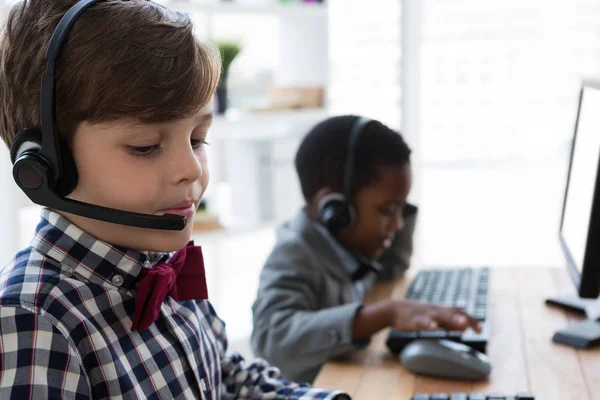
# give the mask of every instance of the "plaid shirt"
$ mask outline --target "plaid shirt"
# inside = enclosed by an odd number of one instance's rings
[[[225,356],[227,344],[224,324],[207,300],[177,302],[168,297],[162,305],[159,317],[147,330],[131,332],[137,276],[143,267],[148,268],[167,259],[167,253],[146,254],[117,247],[95,239],[55,212],[44,209],[31,246],[17,254],[14,260],[0,271],[0,399],[10,399],[164,399],[321,399],[348,398],[339,392],[323,391],[283,380],[278,369],[261,360],[248,364],[238,355]]]

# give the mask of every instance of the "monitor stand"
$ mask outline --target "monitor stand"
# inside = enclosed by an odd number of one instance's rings
[[[564,297],[547,299],[546,304],[563,308],[569,311],[577,312],[586,315],[588,320],[573,324],[567,328],[556,332],[553,337],[554,342],[581,349],[586,349],[600,344],[600,301],[595,299],[583,299],[576,296],[568,296]]]

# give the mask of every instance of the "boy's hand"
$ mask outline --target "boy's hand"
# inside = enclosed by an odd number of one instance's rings
[[[406,300],[387,300],[375,304],[362,306],[358,309],[353,321],[352,334],[353,340],[365,340],[375,333],[386,327],[392,327],[399,330],[432,330],[440,328],[444,328],[448,330],[461,331],[470,327],[477,332],[481,332],[481,326],[477,321],[462,310],[457,308],[451,308]]]
[[[397,330],[432,330],[441,328],[449,330],[461,331],[470,327],[479,333],[482,329],[478,321],[470,316],[464,311],[458,308],[452,308],[407,300],[395,300],[390,303],[390,325]]]

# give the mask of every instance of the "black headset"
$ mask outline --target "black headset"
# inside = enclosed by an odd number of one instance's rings
[[[356,217],[356,213],[352,203],[352,183],[355,167],[356,149],[359,138],[364,129],[373,120],[359,116],[351,128],[347,146],[347,154],[343,169],[343,193],[336,192],[327,194],[318,202],[317,209],[321,223],[334,235],[350,227],[354,222]]]
[[[56,62],[70,29],[80,14],[86,9],[103,0],[81,0],[69,9],[61,19],[52,35],[46,52],[47,66],[46,74],[42,78],[40,97],[41,127],[27,128],[18,132],[10,149],[11,160],[13,164],[13,176],[17,184],[34,203],[51,208],[93,219],[129,226],[165,230],[183,230],[187,222],[186,217],[169,214],[160,216],[136,213],[99,206],[65,198],[76,186],[78,177],[75,162],[66,142],[56,133],[55,108],[55,74]]]

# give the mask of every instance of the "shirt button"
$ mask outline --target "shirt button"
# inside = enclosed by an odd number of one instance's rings
[[[124,282],[124,278],[120,275],[114,275],[111,280],[112,283],[116,286],[121,286]]]

